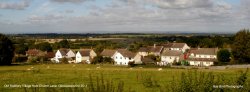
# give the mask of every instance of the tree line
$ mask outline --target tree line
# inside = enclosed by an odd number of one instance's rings
[[[1,46],[0,48],[1,52],[0,56],[1,56],[0,60],[2,60],[0,62],[10,62],[14,55],[15,54],[21,54],[25,55],[25,51],[29,49],[38,49],[44,51],[51,52],[49,51],[54,51],[60,48],[69,48],[73,49],[88,48],[94,48],[94,50],[98,53],[99,53],[104,49],[109,49],[126,48],[131,51],[136,52],[140,47],[149,46],[155,44],[163,44],[167,42],[182,42],[186,43],[193,48],[201,47],[206,48],[214,48],[212,47],[225,48],[217,53],[221,56],[218,57],[229,57],[228,52],[230,52],[230,59],[234,61],[236,63],[250,63],[250,34],[249,29],[243,29],[236,33],[235,35],[231,36],[224,36],[220,35],[212,36],[159,36],[155,35],[150,37],[142,37],[142,36],[117,40],[99,40],[95,41],[91,40],[79,40],[72,42],[74,41],[63,40],[59,42],[54,43],[42,42],[38,42],[34,39],[35,40],[28,40],[20,38],[8,37],[2,34],[0,34],[0,41]],[[219,61],[228,61],[228,59],[222,58],[218,58]],[[9,55],[5,55],[5,53],[9,53]],[[7,56],[10,59],[6,60]],[[7,64],[9,63],[4,63]]]

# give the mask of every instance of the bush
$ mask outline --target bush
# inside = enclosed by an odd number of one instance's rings
[[[188,61],[184,60],[181,62],[181,65],[189,66],[190,65]]]
[[[134,63],[136,62],[130,62],[127,64],[131,67],[134,67],[136,65]]]
[[[175,59],[173,63],[171,64],[173,65],[181,65],[181,62],[177,62]]]

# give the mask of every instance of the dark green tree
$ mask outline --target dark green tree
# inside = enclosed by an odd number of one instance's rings
[[[230,54],[229,50],[225,49],[220,49],[222,50],[218,51],[217,56],[218,61],[223,62],[229,62],[230,60],[231,52]]]
[[[2,34],[0,34],[0,65],[10,65],[12,63],[12,59],[14,56],[14,49],[15,49],[12,42],[9,38]]]
[[[60,48],[70,48],[70,45],[68,40],[63,40],[58,43]]]
[[[249,29],[244,29],[236,33],[233,45],[232,46],[232,54],[235,60],[239,63],[250,63],[250,34]]]
[[[98,56],[94,57],[91,63],[92,64],[102,63],[103,61],[103,57],[101,56]]]
[[[22,44],[15,45],[15,53],[20,54],[21,54],[25,55],[27,50],[28,50],[28,46],[22,43]]]
[[[37,48],[43,51],[48,51],[49,52],[53,51],[52,48],[51,44],[47,42],[42,42],[44,43],[40,43],[36,45]]]

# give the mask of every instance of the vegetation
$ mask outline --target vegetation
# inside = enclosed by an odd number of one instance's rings
[[[237,63],[250,63],[250,34],[249,30],[244,29],[242,30],[237,33],[236,34],[234,42],[232,46],[232,52],[233,56]]]
[[[230,54],[229,50],[225,49],[221,49],[221,50],[217,52],[217,57],[218,61],[223,62],[229,62],[230,61],[231,53]]]
[[[44,51],[51,51],[56,50],[60,48],[68,48],[76,50],[83,48],[90,48],[94,49],[97,54],[101,53],[103,49],[111,49],[126,48],[132,52],[136,52],[140,47],[153,46],[153,44],[162,45],[160,44],[165,44],[169,42],[181,42],[186,43],[193,48],[201,47],[202,48],[215,48],[217,47],[221,49],[232,49],[231,61],[236,61],[232,63],[249,63],[250,58],[250,50],[249,52],[250,45],[249,34],[249,30],[245,29],[238,32],[235,36],[232,34],[182,34],[178,35],[172,34],[125,34],[71,34],[35,34],[11,35],[12,40],[16,49],[15,52],[19,58],[19,55],[25,55],[25,51],[35,48]],[[47,43],[49,42],[38,40],[41,39],[47,39],[45,38],[56,39],[65,39],[61,41],[53,43]],[[228,58],[224,57],[223,54],[218,53],[225,59],[221,59],[219,55],[219,61],[226,62],[228,61]],[[153,57],[152,55],[152,59],[156,61],[160,61],[158,57]],[[120,39],[113,39],[111,40],[106,38],[122,38]],[[75,39],[75,41],[69,40],[70,39]],[[93,39],[98,39],[99,40],[90,40]]]
[[[9,38],[2,34],[0,34],[0,65],[10,65],[12,63],[12,59],[14,56],[14,47],[12,42]]]
[[[109,64],[113,64],[114,62],[112,58],[108,57],[104,57],[97,55],[99,56],[94,57],[92,61],[90,62],[93,64],[105,64],[103,63]]]
[[[213,92],[229,92],[248,92],[250,89],[250,72],[245,69],[226,69],[222,70],[212,69],[184,69],[164,68],[164,66],[160,72],[158,68],[123,67],[116,66],[104,64],[102,65],[94,65],[72,64],[49,64],[45,65],[31,65],[9,66],[4,66],[0,67],[1,76],[0,83],[0,92],[18,92],[22,91],[27,92],[32,92],[36,91],[43,92],[94,92],[111,92],[152,92],[152,91],[159,92],[208,92],[206,91]],[[30,85],[70,85],[84,85],[81,87],[19,87],[5,87],[2,85],[9,85],[7,84],[25,85],[23,84]],[[228,88],[227,86],[237,86],[240,88]],[[223,87],[219,88],[219,85],[225,86],[223,89]]]

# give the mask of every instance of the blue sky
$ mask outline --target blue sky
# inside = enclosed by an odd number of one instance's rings
[[[230,33],[239,31],[241,29],[250,27],[249,17],[250,15],[250,8],[247,7],[250,5],[250,0],[0,0],[0,33],[114,33],[133,32],[137,33],[172,32],[209,32]]]

